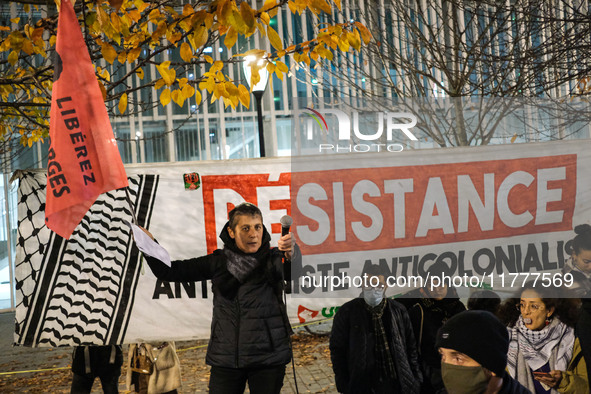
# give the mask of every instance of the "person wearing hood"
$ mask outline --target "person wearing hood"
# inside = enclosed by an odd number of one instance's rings
[[[444,387],[441,377],[440,356],[435,345],[437,333],[440,328],[449,318],[467,309],[459,299],[455,288],[447,286],[444,282],[438,286],[433,286],[433,281],[425,281],[423,286],[420,290],[421,297],[408,311],[416,340],[424,376],[421,393],[426,394],[443,393]],[[429,269],[430,276],[442,276],[446,271],[445,264],[437,264]]]
[[[480,310],[472,310],[462,312],[452,317],[442,326],[437,335],[436,344],[441,356],[441,368],[443,381],[448,394],[531,394],[531,392],[511,377],[506,370],[507,362],[507,353],[509,345],[509,335],[504,325],[491,312]]]
[[[361,276],[367,279],[363,288],[362,297],[351,300],[340,307],[334,317],[329,346],[337,390],[341,393],[364,394],[418,394],[422,378],[414,336],[406,308],[394,300],[385,297],[385,278],[378,265],[369,265]]]
[[[261,210],[252,203],[242,203],[230,211],[228,220],[220,235],[225,247],[205,256],[172,262],[170,267],[155,258],[144,255],[155,277],[164,281],[179,282],[211,280],[213,295],[213,313],[209,343],[206,356],[206,363],[211,366],[209,389],[212,394],[234,394],[243,393],[247,383],[252,394],[271,394],[280,393],[285,373],[285,367],[292,357],[290,342],[291,331],[282,294],[285,287],[284,274],[290,268],[288,263],[291,258],[301,258],[298,249],[292,242],[291,234],[283,235],[278,242],[278,248],[270,248],[271,238],[264,225]],[[286,264],[281,263],[285,256]]]

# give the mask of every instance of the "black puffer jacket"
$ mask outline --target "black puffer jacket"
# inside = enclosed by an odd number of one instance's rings
[[[435,345],[438,331],[448,319],[466,309],[463,303],[457,297],[451,297],[440,300],[436,300],[429,298],[422,298],[408,310],[414,331],[415,337],[420,347],[419,352],[421,353],[422,359],[428,366],[440,367],[440,362],[441,358]]]
[[[277,366],[287,364],[291,359],[289,337],[291,333],[285,307],[281,300],[282,282],[282,268],[281,260],[282,254],[276,249],[269,249],[270,236],[265,228],[262,245],[258,252],[248,256],[256,257],[258,264],[241,283],[228,272],[228,251],[218,250],[206,256],[185,260],[173,261],[170,268],[157,259],[144,255],[154,275],[161,280],[177,282],[212,280],[213,300],[213,314],[210,339],[206,359],[207,364],[214,366],[235,368]],[[225,243],[225,247],[231,249],[238,258],[247,256],[236,248],[234,241],[227,234],[227,224],[220,236]]]
[[[353,393],[357,394],[370,393],[375,384],[375,372],[380,369],[375,365],[375,343],[372,325],[372,319],[366,308],[364,299],[358,298],[346,303],[338,309],[334,319],[330,340],[330,349],[337,390],[344,393]],[[391,299],[386,299],[387,304],[384,313],[384,318],[388,318],[384,325],[386,332],[397,374],[398,388],[393,387],[390,392],[394,393],[399,392],[407,394],[418,393],[422,377],[418,360],[418,353],[409,317],[404,306]]]

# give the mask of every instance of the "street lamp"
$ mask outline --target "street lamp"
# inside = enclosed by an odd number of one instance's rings
[[[262,97],[266,87],[269,75],[265,65],[266,61],[264,59],[253,56],[246,56],[243,63],[243,68],[247,83],[251,89],[255,97],[257,106],[258,130],[259,138],[259,143],[260,157],[265,157],[264,131],[263,128],[262,105]],[[251,87],[251,77],[253,69],[258,69],[260,80]]]

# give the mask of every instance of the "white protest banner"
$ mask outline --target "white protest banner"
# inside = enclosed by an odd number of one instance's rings
[[[260,206],[274,246],[281,232],[280,218],[287,213],[295,217],[292,229],[304,254],[303,264],[294,268],[294,294],[287,299],[289,317],[293,324],[332,317],[337,307],[360,291],[329,282],[340,275],[358,276],[366,261],[386,266],[394,277],[407,277],[423,273],[438,260],[450,266],[450,277],[463,273],[481,277],[498,268],[557,273],[567,258],[566,244],[573,236],[573,225],[590,222],[590,180],[584,174],[591,158],[586,140],[513,146],[500,146],[391,153],[362,157],[343,157],[338,163],[320,158],[292,170],[290,158],[126,166],[137,224],[148,229],[175,260],[207,254],[222,246],[218,235],[227,219],[227,212],[236,204],[247,200]],[[45,176],[43,172],[20,173],[19,200],[19,231],[16,268],[17,300],[15,344],[31,346],[56,346],[206,338],[210,329],[212,307],[210,283],[169,283],[156,280],[132,242],[130,227],[125,224],[132,216],[123,191],[112,191],[99,198],[68,241],[56,235],[44,226]],[[185,189],[184,174],[199,173],[200,183],[193,174],[193,187]],[[301,286],[303,276],[317,278],[311,286]],[[399,292],[393,287],[388,295]]]
[[[445,149],[413,152],[322,156],[308,162],[298,159],[292,170],[292,211],[297,235],[305,260],[294,276],[300,278],[294,292],[306,297],[355,296],[360,292],[352,283],[367,264],[379,264],[390,275],[390,294],[402,293],[419,286],[435,265],[443,274],[432,280],[458,287],[489,287],[502,292],[509,292],[536,278],[556,285],[569,283],[571,278],[564,278],[560,272],[569,256],[567,242],[574,237],[573,225],[591,222],[591,205],[586,197],[591,191],[591,183],[585,173],[590,163],[587,140],[554,143]]]

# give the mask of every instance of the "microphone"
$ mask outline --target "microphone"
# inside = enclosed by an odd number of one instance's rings
[[[283,281],[284,279],[284,289],[285,293],[291,293],[292,284],[291,283],[291,261],[285,258],[286,263],[282,270],[284,276]],[[285,215],[280,219],[280,223],[282,227],[281,236],[289,234],[290,228],[293,223],[293,219],[288,215]],[[283,256],[285,257],[285,251]]]
[[[293,223],[293,219],[288,215],[284,215],[280,220],[280,223],[282,227],[281,234],[281,236],[287,235],[290,231],[290,227]]]

